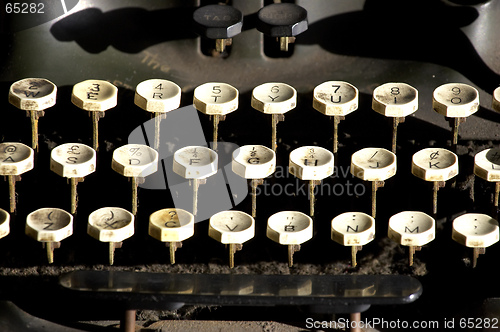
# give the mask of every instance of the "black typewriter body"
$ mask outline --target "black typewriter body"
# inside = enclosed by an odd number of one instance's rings
[[[39,150],[35,157],[35,166],[16,183],[17,211],[11,215],[11,233],[0,241],[0,299],[12,302],[32,315],[66,326],[90,331],[94,327],[76,322],[119,318],[124,309],[161,310],[163,319],[279,321],[306,329],[306,319],[314,314],[300,306],[269,299],[269,308],[256,305],[247,310],[230,301],[210,303],[197,299],[195,312],[179,309],[186,299],[150,298],[155,289],[144,285],[147,295],[87,293],[63,286],[68,273],[81,271],[124,274],[124,280],[135,280],[132,274],[152,274],[150,282],[160,274],[191,275],[186,280],[176,279],[182,294],[182,282],[197,282],[196,275],[223,275],[229,285],[231,276],[341,276],[356,284],[356,278],[385,275],[410,276],[422,284],[417,296],[406,304],[374,305],[361,316],[410,321],[438,321],[441,329],[453,319],[456,327],[470,318],[484,330],[496,329],[484,323],[484,318],[499,318],[497,263],[500,243],[487,248],[474,269],[471,265],[472,250],[451,240],[453,218],[466,213],[483,213],[497,219],[499,214],[493,205],[494,184],[473,176],[474,156],[478,151],[497,146],[500,140],[500,115],[492,109],[492,92],[500,84],[500,1],[417,1],[401,4],[388,1],[295,1],[307,10],[309,29],[298,36],[288,52],[279,52],[275,41],[256,30],[257,11],[272,2],[232,0],[230,4],[244,13],[243,29],[222,56],[212,52],[210,42],[199,37],[192,31],[192,12],[209,1],[78,1],[66,14],[55,11],[56,2],[46,1],[46,7],[53,17],[39,21],[3,13],[2,40],[4,51],[0,58],[1,115],[0,142],[31,142],[30,122],[25,113],[9,104],[7,96],[10,84],[27,77],[47,78],[58,86],[57,103],[39,119]],[[135,222],[135,234],[116,251],[115,265],[107,264],[107,246],[87,235],[87,217],[92,211],[108,205],[131,209],[130,182],[110,168],[113,150],[130,142],[132,132],[151,119],[151,114],[134,105],[135,86],[146,79],[161,78],[177,83],[182,88],[181,107],[192,105],[194,88],[206,82],[226,82],[239,90],[239,108],[219,124],[219,140],[240,146],[250,144],[271,145],[271,118],[251,107],[252,89],[265,82],[283,82],[297,89],[297,105],[278,125],[277,164],[283,171],[265,179],[268,191],[258,196],[254,238],[235,254],[235,268],[228,268],[226,247],[208,237],[208,220],[195,223],[195,234],[176,252],[176,264],[170,265],[167,246],[148,235],[149,214],[174,205],[170,190],[139,188],[139,206]],[[74,233],[55,250],[55,262],[49,265],[41,244],[25,235],[25,220],[28,213],[45,206],[69,210],[69,184],[49,169],[51,149],[64,143],[92,144],[92,124],[88,114],[71,103],[72,86],[87,79],[105,79],[118,87],[118,104],[100,120],[96,171],[78,185],[78,210],[74,217]],[[294,267],[288,267],[286,248],[266,238],[266,220],[275,212],[293,210],[308,213],[309,205],[306,184],[286,172],[290,151],[301,146],[318,146],[331,150],[333,120],[313,109],[313,90],[316,85],[333,80],[349,82],[359,89],[359,108],[340,122],[334,175],[324,180],[317,198],[313,237],[294,256]],[[401,211],[421,211],[432,215],[432,185],[411,174],[411,155],[426,147],[452,148],[450,124],[432,108],[432,93],[440,84],[467,83],[479,91],[480,109],[460,125],[456,154],[459,159],[459,175],[439,190],[435,240],[416,253],[414,266],[409,267],[407,249],[387,238],[389,217]],[[390,150],[392,121],[372,110],[372,91],[387,82],[406,82],[418,90],[419,109],[398,127],[397,172],[377,193],[376,238],[358,252],[358,267],[350,266],[350,250],[331,240],[330,224],[333,217],[351,211],[370,213],[370,185],[349,174],[351,155],[364,147],[382,147]],[[212,123],[207,115],[197,113],[206,143],[211,141]],[[250,194],[243,199],[232,198],[232,209],[250,212]],[[0,181],[0,208],[9,209],[7,182]],[[158,173],[172,167],[170,158],[160,162]],[[328,313],[350,313],[340,307]],[[212,306],[225,305],[215,311]]]

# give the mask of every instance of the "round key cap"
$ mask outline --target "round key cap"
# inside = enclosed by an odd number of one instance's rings
[[[180,242],[185,240],[194,235],[194,216],[189,212],[182,209],[172,208],[159,210],[151,214],[149,220],[149,235],[162,242]]]
[[[33,149],[21,143],[13,142],[5,142],[0,144],[0,175],[6,176],[11,175],[20,175],[32,169],[34,165],[34,153]]]
[[[262,145],[245,145],[235,150],[232,155],[232,168],[233,172],[242,177],[248,179],[262,179],[274,173],[276,166],[276,156],[274,151]]]
[[[194,29],[197,34],[210,39],[226,39],[231,38],[241,33],[243,18],[241,11],[229,5],[208,5],[196,9],[193,14],[194,25]]]
[[[447,117],[467,117],[475,113],[479,108],[479,93],[475,88],[469,85],[460,83],[449,83],[440,86],[433,91],[433,107],[435,111]]]
[[[311,239],[313,234],[313,225],[312,220],[310,217],[303,213],[295,211],[281,211],[270,216],[268,220],[266,234],[268,238],[278,243],[285,245],[292,245],[301,244]]]
[[[338,243],[345,246],[362,246],[372,241],[375,236],[375,219],[365,213],[357,212],[345,212],[332,219],[331,224],[331,239]]]
[[[351,158],[351,174],[365,181],[383,181],[395,175],[396,171],[396,155],[388,150],[381,148],[364,148],[354,153]]]
[[[81,82],[74,85],[71,98],[72,103],[83,110],[90,111],[96,111],[103,112],[116,106],[117,104],[117,97],[118,91],[117,87],[107,81],[99,80],[88,80]]]
[[[72,235],[73,231],[73,216],[69,213],[61,209],[55,208],[42,208],[28,214],[26,221],[25,233],[29,236],[38,241],[43,242],[46,249],[49,264],[53,263],[53,249],[59,247],[62,240]]]
[[[238,108],[238,100],[239,94],[237,89],[230,85],[225,83],[216,83],[212,82],[210,83],[206,83],[199,86],[194,90],[194,98],[193,102],[196,109],[204,114],[213,115],[225,115],[234,111]]]
[[[346,82],[340,81],[328,81],[316,86],[313,92],[313,108],[322,113],[329,116],[344,116],[349,114],[358,109],[358,105],[359,93],[356,87]]]
[[[435,220],[430,216],[422,212],[416,211],[404,211],[392,216],[389,221],[388,237],[401,245],[410,246],[422,246],[434,240],[435,236]]]
[[[201,146],[189,146],[178,150],[174,153],[173,164],[173,169],[175,173],[187,179],[203,179],[217,173],[218,161],[218,157],[216,152],[208,148]]]
[[[84,177],[95,171],[96,165],[96,153],[94,149],[86,145],[78,143],[67,143],[58,146],[51,151],[50,169],[60,176],[69,178]]]
[[[427,148],[419,151],[413,155],[411,172],[416,176],[426,181],[446,181],[452,178],[458,174],[458,157],[452,152],[448,150],[440,148]]]
[[[499,239],[499,229],[498,222],[489,216],[484,214],[469,213],[458,217],[453,221],[452,239],[463,245],[474,249],[473,260],[473,267],[476,266],[479,254],[483,254],[485,252],[485,248],[495,244]]]
[[[298,35],[307,30],[308,26],[307,17],[307,12],[303,7],[290,3],[277,3],[268,5],[260,9],[257,15],[258,16],[257,29],[261,32],[271,37],[290,37]]]
[[[493,110],[500,112],[500,87],[499,87],[495,89],[493,93],[492,106]]]
[[[254,237],[255,229],[255,221],[251,216],[243,212],[231,210],[232,211],[223,211],[216,214],[211,217],[209,223],[209,236],[214,239],[224,244],[241,244],[249,240]]]
[[[372,107],[376,112],[388,117],[405,117],[417,111],[418,107],[418,91],[413,87],[405,83],[386,83],[376,88],[373,93],[372,103]]]
[[[56,104],[56,100],[57,88],[55,84],[46,79],[40,78],[27,78],[18,81],[12,84],[9,90],[9,102],[16,107],[22,110],[31,111],[42,111]]]
[[[251,106],[255,109],[266,114],[283,114],[295,108],[297,103],[297,94],[294,88],[284,83],[264,83],[254,88],[252,92]]]
[[[87,233],[94,238],[102,242],[121,242],[130,237],[134,234],[134,216],[128,211],[122,208],[114,207],[105,207],[94,211],[90,214],[88,218]]]
[[[176,109],[180,106],[181,98],[181,90],[179,86],[173,82],[161,79],[151,79],[142,82],[137,85],[134,98],[134,103],[139,107],[149,112],[156,113],[166,113]]]
[[[158,152],[146,145],[140,144],[128,144],[114,150],[111,168],[120,174],[127,177],[145,177],[156,172],[158,163]]]
[[[482,151],[476,154],[474,160],[474,174],[478,176],[487,181],[494,182],[500,181],[500,148],[491,148]]]
[[[0,209],[0,238],[2,238],[6,236],[10,233],[10,214],[6,211],[2,209]]]
[[[323,148],[315,146],[304,146],[296,149],[291,152],[289,158],[289,172],[298,178],[304,180],[321,180],[333,174],[334,158],[333,153]]]

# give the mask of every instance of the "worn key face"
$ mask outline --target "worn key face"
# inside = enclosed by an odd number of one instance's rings
[[[157,171],[158,159],[158,152],[148,146],[140,144],[128,144],[114,150],[112,161],[112,169],[124,176],[129,177],[145,177]]]
[[[251,216],[243,212],[231,210],[232,211],[223,211],[211,216],[209,224],[209,236],[222,243],[227,244],[233,243],[234,244],[241,244],[254,237],[255,229],[255,221]]]
[[[297,94],[295,89],[289,85],[284,83],[266,83],[253,88],[252,95],[251,106],[255,109],[266,114],[283,114],[296,107],[297,99]]]
[[[346,82],[340,81],[328,81],[316,86],[313,92],[313,108],[326,115],[331,116],[344,116],[349,114],[358,109],[358,98],[359,93],[356,87]]]
[[[134,98],[134,103],[141,108],[149,112],[156,113],[166,113],[176,109],[180,106],[181,96],[181,90],[179,86],[173,82],[161,79],[151,79],[142,82],[137,85]]]
[[[276,166],[276,157],[274,151],[262,145],[245,145],[235,150],[232,155],[232,168],[233,172],[246,179],[262,179],[274,173]]]
[[[381,148],[364,148],[354,153],[351,158],[351,173],[355,176],[366,181],[383,181],[395,175],[396,171],[396,155],[388,150]]]
[[[357,212],[345,212],[332,219],[331,224],[331,239],[338,243],[345,246],[362,246],[372,241],[375,236],[375,219],[365,213]]]
[[[289,158],[289,172],[300,179],[305,180],[321,180],[333,174],[334,158],[333,153],[323,148],[316,146],[306,146],[295,149],[291,152]]]
[[[48,80],[41,78],[26,78],[12,84],[9,91],[9,102],[13,105],[22,110],[33,111],[41,111],[53,106],[56,104],[56,99],[57,89],[56,85]]]
[[[94,149],[86,145],[78,143],[67,143],[58,146],[52,150],[50,167],[52,171],[61,176],[70,178],[77,177],[84,177],[95,171],[96,165],[96,153]]]
[[[416,211],[404,211],[392,216],[389,220],[388,237],[401,245],[410,246],[422,246],[434,240],[435,236],[435,223],[434,218],[422,212]]]
[[[104,207],[93,212],[89,215],[87,229],[88,234],[94,238],[102,242],[120,242],[130,237],[134,234],[134,216],[128,211],[122,208],[114,207]]]
[[[301,244],[311,239],[313,234],[312,218],[303,213],[295,211],[283,211],[272,215],[268,220],[266,236],[276,242],[281,244],[288,245]]]
[[[484,179],[485,180],[493,182],[500,181],[500,148],[490,148],[477,153],[474,159],[474,174]]]
[[[10,214],[6,211],[2,209],[0,209],[0,239],[6,236],[10,233]]]
[[[448,150],[440,148],[427,148],[419,151],[413,155],[411,172],[416,176],[427,181],[445,181],[452,178],[458,174],[458,158],[454,153]]]
[[[40,242],[57,242],[61,241],[69,236],[73,234],[73,216],[69,213],[61,209],[55,208],[42,208],[30,213],[26,218],[26,234],[31,237]]]
[[[172,208],[168,208],[166,209],[158,210],[150,215],[149,222],[149,235],[162,242],[181,242],[194,235],[194,216],[189,212],[182,209]]]
[[[225,115],[234,111],[238,108],[238,99],[239,95],[238,90],[229,84],[223,83],[212,82],[210,83],[206,83],[199,86],[194,90],[194,98],[193,102],[196,109],[204,114],[213,115]]]
[[[175,173],[187,179],[203,179],[217,173],[218,161],[218,157],[216,152],[208,148],[201,146],[189,146],[178,150],[174,153],[173,164],[173,169]]]
[[[376,112],[388,117],[405,117],[417,111],[418,107],[418,91],[413,87],[405,83],[386,83],[376,88],[373,93],[372,107]]]
[[[117,87],[107,81],[99,80],[87,80],[82,82],[81,82],[74,85],[71,98],[72,103],[83,110],[90,111],[96,111],[103,112],[117,105],[117,97],[118,91]]]
[[[10,143],[5,142],[0,144],[0,175],[6,176],[7,175],[19,175],[24,173],[32,169],[34,165],[34,153],[33,149],[21,143],[14,142]]]
[[[447,117],[467,117],[475,113],[479,108],[479,94],[476,88],[469,85],[460,83],[449,83],[440,86],[433,91],[433,107],[435,111]]]

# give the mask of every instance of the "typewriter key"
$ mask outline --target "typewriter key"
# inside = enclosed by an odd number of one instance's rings
[[[6,236],[10,233],[10,214],[6,211],[2,209],[0,209],[0,239]]]
[[[38,119],[44,115],[44,110],[53,106],[56,104],[56,100],[57,88],[55,84],[43,78],[26,78],[12,84],[9,90],[9,102],[13,105],[22,110],[26,111],[27,115],[31,118],[32,134],[32,148],[38,152]]]
[[[490,148],[477,153],[474,159],[474,174],[489,182],[495,182],[494,206],[498,207],[499,200],[500,186],[500,148]]]
[[[377,189],[384,186],[385,180],[395,175],[396,171],[396,155],[388,150],[381,148],[364,148],[354,153],[351,158],[351,166],[350,168],[351,174],[363,180],[372,182],[372,207],[371,212],[374,219],[376,216],[376,195]]]
[[[255,234],[255,223],[254,218],[244,212],[231,210],[232,211],[223,211],[216,214],[211,217],[209,223],[209,236],[223,244],[229,244],[229,264],[230,268],[234,268],[234,256],[235,252],[241,250],[243,243],[253,238]]]
[[[158,163],[158,152],[155,150],[145,145],[139,144],[128,144],[114,150],[111,167],[114,170],[120,174],[131,179],[132,185],[132,214],[137,215],[138,197],[138,185],[144,182],[145,177],[157,171]]]
[[[165,209],[159,210],[151,214],[149,220],[149,229],[148,234],[158,240],[166,243],[170,250],[170,260],[171,264],[175,264],[175,253],[177,249],[182,247],[182,242],[194,235],[194,215],[182,209],[169,208]]]
[[[361,250],[363,246],[372,241],[375,236],[375,219],[367,214],[359,212],[346,212],[332,219],[331,224],[331,236],[332,240],[344,246],[351,246],[352,266],[357,267],[357,261],[356,256],[357,252]]]

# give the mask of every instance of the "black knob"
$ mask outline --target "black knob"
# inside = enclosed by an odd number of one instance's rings
[[[258,13],[258,18],[257,29],[261,32],[271,37],[294,37],[307,30],[308,26],[307,19],[307,12],[303,7],[289,3],[275,3],[261,8]]]

